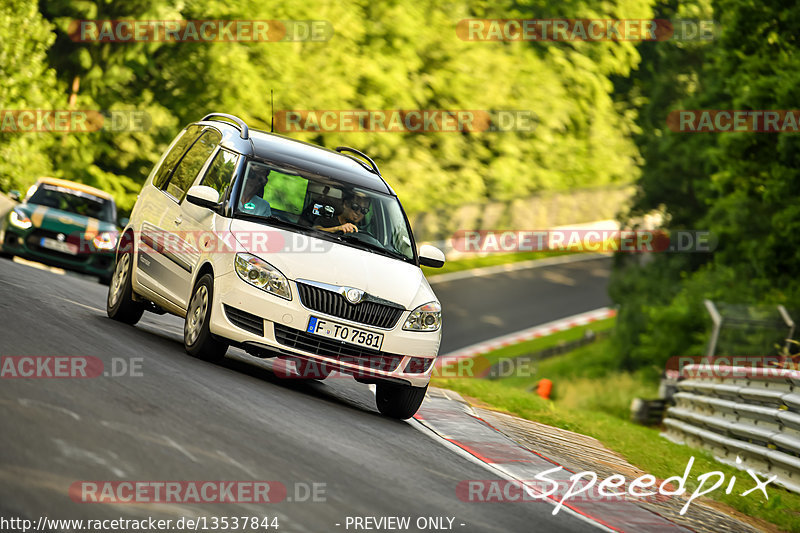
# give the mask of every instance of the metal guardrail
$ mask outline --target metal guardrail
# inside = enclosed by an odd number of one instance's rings
[[[769,476],[778,475],[774,483],[796,492],[800,492],[800,371],[774,368],[753,368],[710,365],[688,365],[682,369],[677,392],[674,396],[675,405],[669,408],[664,419],[665,431],[662,435],[672,441],[709,450],[721,461],[740,469],[751,469],[762,475]],[[736,458],[741,458],[742,463],[737,463]]]

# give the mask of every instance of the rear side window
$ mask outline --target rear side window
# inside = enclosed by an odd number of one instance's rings
[[[202,127],[197,125],[193,125],[188,127],[169,152],[164,159],[154,178],[153,185],[160,189],[164,188],[170,175],[187,149],[198,137],[202,131]]]
[[[170,178],[166,188],[167,192],[179,201],[181,201],[199,173],[203,166],[215,149],[221,139],[221,135],[214,130],[206,130],[189,150],[180,161],[177,167]]]
[[[225,196],[226,192],[231,182],[239,160],[239,156],[231,152],[221,149],[214,158],[207,172],[202,181],[202,184],[213,188],[219,193],[221,201]]]

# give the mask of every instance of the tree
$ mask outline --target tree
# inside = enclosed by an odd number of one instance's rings
[[[640,72],[634,86],[640,95],[651,95],[639,115],[643,133],[637,140],[646,162],[638,184],[640,190],[632,215],[660,208],[666,213],[665,226],[671,229],[705,229],[715,235],[719,245],[713,254],[657,255],[643,266],[632,258],[618,258],[612,281],[612,296],[621,306],[617,339],[622,362],[629,367],[662,362],[670,356],[701,353],[708,328],[701,302],[705,298],[740,303],[783,303],[792,308],[800,292],[797,274],[800,266],[796,252],[800,240],[798,217],[798,149],[800,141],[796,134],[738,132],[693,134],[667,131],[665,114],[674,109],[731,109],[744,110],[793,109],[797,101],[797,36],[800,20],[795,10],[773,0],[757,7],[741,0],[721,0],[710,5],[700,2],[660,6],[667,15],[685,10],[701,13],[701,18],[718,18],[722,29],[718,39],[705,45],[671,45],[642,51],[653,67]]]
[[[0,85],[0,101],[5,112],[16,110],[50,109],[66,100],[56,79],[55,72],[48,64],[47,51],[54,39],[51,25],[39,14],[36,2],[27,0],[9,0],[0,5],[0,63],[0,75],[4,81]],[[49,154],[54,143],[53,133],[43,133],[14,131],[14,124],[7,123],[5,127],[0,129],[0,190],[22,189],[33,183],[39,176],[52,174],[52,164]]]

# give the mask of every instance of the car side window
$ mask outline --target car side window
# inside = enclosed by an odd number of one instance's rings
[[[214,158],[205,175],[201,183],[214,189],[219,193],[221,201],[225,196],[226,192],[232,180],[239,160],[239,155],[223,149],[221,149]]]
[[[197,125],[193,125],[188,127],[169,152],[164,159],[153,180],[153,185],[160,189],[164,189],[168,179],[174,169],[187,149],[199,136],[202,131],[202,127]]]
[[[182,201],[185,195],[209,157],[221,140],[221,136],[216,130],[207,130],[200,137],[184,155],[168,182],[165,191],[178,200]]]

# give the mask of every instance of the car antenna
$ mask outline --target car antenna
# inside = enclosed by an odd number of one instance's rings
[[[271,88],[271,133],[274,133],[274,100],[273,91]]]

